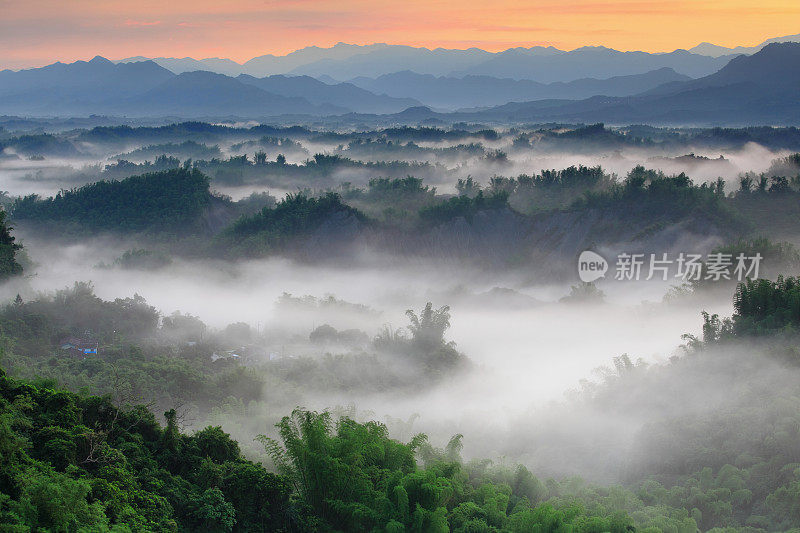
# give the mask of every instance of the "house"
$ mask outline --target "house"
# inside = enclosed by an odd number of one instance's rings
[[[94,340],[76,337],[67,337],[60,342],[60,348],[68,352],[73,355],[97,355],[98,351],[99,343]]]
[[[211,361],[214,362],[221,359],[229,359],[238,360],[241,356],[234,350],[228,350],[221,353],[214,352],[211,356]]]

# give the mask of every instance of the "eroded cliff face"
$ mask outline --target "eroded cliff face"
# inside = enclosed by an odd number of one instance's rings
[[[624,214],[614,214],[597,209],[556,212],[530,217],[519,214],[509,208],[481,210],[470,219],[458,217],[437,226],[412,230],[387,229],[376,224],[360,222],[355,216],[340,213],[330,218],[310,236],[293,246],[289,253],[303,260],[346,262],[368,260],[370,256],[393,257],[400,261],[435,260],[445,265],[449,263],[512,270],[518,269],[536,273],[548,279],[570,279],[574,277],[575,260],[582,250],[591,249],[610,255],[621,253],[706,253],[731,237],[727,229],[699,216],[689,216],[674,222],[652,222]]]
[[[236,209],[228,203],[216,196],[211,196],[210,200],[201,217],[200,226],[209,234],[214,234],[218,233],[233,222],[239,215]]]

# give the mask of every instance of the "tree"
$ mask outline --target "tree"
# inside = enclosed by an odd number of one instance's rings
[[[196,507],[192,512],[192,516],[199,530],[206,531],[210,533],[226,533],[231,531],[236,523],[234,507],[225,498],[222,492],[217,488],[211,488],[204,491],[200,497],[199,501],[195,502]]]
[[[446,305],[434,310],[431,302],[428,302],[418,316],[413,310],[407,310],[405,315],[409,317],[411,324],[409,328],[412,335],[412,341],[423,350],[428,351],[432,351],[445,344],[444,337],[444,333],[450,326],[450,307]]]
[[[7,224],[7,215],[4,210],[0,210],[0,280],[6,279],[12,276],[22,274],[23,268],[17,261],[16,253],[23,247],[15,242],[15,238],[11,233],[12,227]]]

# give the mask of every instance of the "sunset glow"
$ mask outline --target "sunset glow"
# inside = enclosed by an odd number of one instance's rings
[[[366,44],[378,42],[430,47],[461,48],[476,47],[496,51],[517,46],[551,45],[565,50],[587,45],[601,45],[622,50],[666,51],[691,47],[704,41],[726,46],[756,45],[765,39],[799,32],[800,4],[793,0],[767,0],[757,3],[740,0],[669,1],[665,0],[542,0],[523,2],[504,0],[473,5],[451,0],[391,2],[294,0],[284,1],[241,0],[229,2],[201,0],[95,2],[83,0],[65,2],[53,0],[0,1],[0,68],[18,68],[90,58],[97,54],[114,59],[140,55],[151,57],[227,57],[241,62],[262,54],[284,54],[309,45],[327,47],[339,42]]]

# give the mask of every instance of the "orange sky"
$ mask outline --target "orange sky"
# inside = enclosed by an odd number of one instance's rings
[[[463,48],[474,46],[494,51],[516,46],[552,45],[566,50],[585,45],[602,45],[622,50],[668,51],[691,47],[703,41],[729,46],[758,44],[767,38],[800,32],[800,2],[796,0],[580,0],[547,0],[470,2],[447,0],[410,0],[399,2],[359,0],[322,1],[318,0],[151,0],[129,1],[47,0],[0,0],[0,69],[42,65],[58,60],[88,59],[98,54],[113,59],[137,55],[179,57],[228,57],[240,62],[265,53],[283,54],[308,45],[330,46],[340,41],[358,44],[380,42],[432,47]]]

